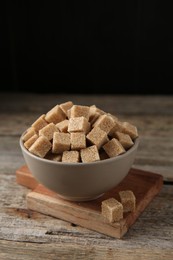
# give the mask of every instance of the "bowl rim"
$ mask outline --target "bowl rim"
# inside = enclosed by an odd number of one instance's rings
[[[51,160],[44,158],[42,158],[33,154],[26,149],[23,143],[23,142],[22,138],[25,132],[21,135],[19,142],[21,148],[26,154],[34,159],[45,163],[46,162],[55,165],[69,166],[76,167],[80,167],[88,165],[88,166],[95,165],[107,164],[108,163],[120,160],[127,157],[135,150],[137,149],[140,141],[140,137],[135,138],[134,143],[134,145],[128,150],[126,152],[115,157],[104,159],[106,160],[101,160],[92,162],[84,163],[83,162],[75,163],[60,162]]]

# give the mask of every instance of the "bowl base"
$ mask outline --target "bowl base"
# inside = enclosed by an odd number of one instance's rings
[[[105,194],[103,193],[99,195],[94,197],[75,197],[63,196],[58,194],[59,197],[65,200],[77,202],[82,202],[91,201],[99,198]]]

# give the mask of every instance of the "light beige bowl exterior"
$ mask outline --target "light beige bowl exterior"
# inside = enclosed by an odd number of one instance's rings
[[[119,184],[125,177],[128,173],[134,161],[136,154],[139,142],[139,138],[135,139],[135,144],[125,153],[116,157],[108,159],[91,163],[67,163],[51,161],[49,160],[40,158],[32,154],[23,146],[22,136],[20,139],[20,146],[26,163],[33,176],[37,179],[38,182],[42,184],[49,189],[56,192],[60,196],[65,199],[73,201],[83,201],[92,200],[97,198],[113,188]]]

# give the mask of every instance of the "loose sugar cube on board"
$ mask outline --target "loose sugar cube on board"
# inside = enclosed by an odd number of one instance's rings
[[[45,117],[45,120],[50,123],[53,122],[55,124],[56,124],[66,119],[66,115],[62,110],[59,105],[57,105],[54,107],[49,111],[47,113]]]
[[[35,142],[33,143],[29,149],[30,152],[40,157],[44,158],[45,156],[51,148],[51,143],[47,138],[43,136],[39,136]]]
[[[70,134],[68,133],[55,132],[53,136],[52,151],[52,153],[56,153],[59,154],[67,150],[70,150]]]
[[[121,202],[122,203],[124,212],[131,212],[135,211],[136,203],[136,199],[134,193],[130,190],[126,190],[124,191],[120,191],[119,194]]]
[[[86,137],[84,133],[80,132],[75,132],[77,133],[71,133],[71,139],[70,137],[71,141],[70,141],[71,143],[71,150],[78,150],[86,148]]]
[[[36,130],[34,131],[38,131],[37,132],[45,126],[47,125],[47,123],[45,119],[45,114],[41,115],[32,125],[32,127]]]
[[[84,149],[81,149],[80,152],[82,162],[86,163],[88,162],[92,162],[100,160],[100,158],[98,150],[96,145],[91,145],[93,146],[90,146]]]
[[[96,145],[99,150],[103,144],[104,146],[104,144],[109,141],[108,137],[106,132],[101,129],[102,128],[95,126],[97,127],[95,127],[90,131],[86,137],[87,137],[87,140],[91,141],[89,142]]]
[[[121,144],[117,139],[113,138],[104,145],[103,148],[108,155],[110,157],[114,157],[119,155],[125,152],[125,150]]]
[[[52,140],[54,132],[58,132],[58,130],[55,124],[54,123],[50,123],[44,127],[43,128],[39,130],[39,136],[45,136],[48,140]]]
[[[64,151],[62,155],[62,162],[75,163],[79,162],[80,158],[79,151]]]
[[[120,221],[123,217],[123,207],[121,203],[115,199],[113,198],[108,198],[110,199],[103,200],[101,206],[101,212],[105,219],[106,219],[111,223],[118,221]]]

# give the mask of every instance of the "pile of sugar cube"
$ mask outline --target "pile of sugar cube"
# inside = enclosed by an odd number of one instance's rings
[[[137,127],[129,122],[123,122],[113,115],[104,111],[93,105],[89,106],[73,104],[72,100],[64,103],[58,104],[45,114],[43,114],[37,119],[33,123],[30,128],[26,130],[22,138],[25,148],[31,153],[39,157],[60,162],[75,163],[81,162],[86,163],[107,159],[113,157],[118,156],[124,153],[134,145],[134,141],[138,136]]]

